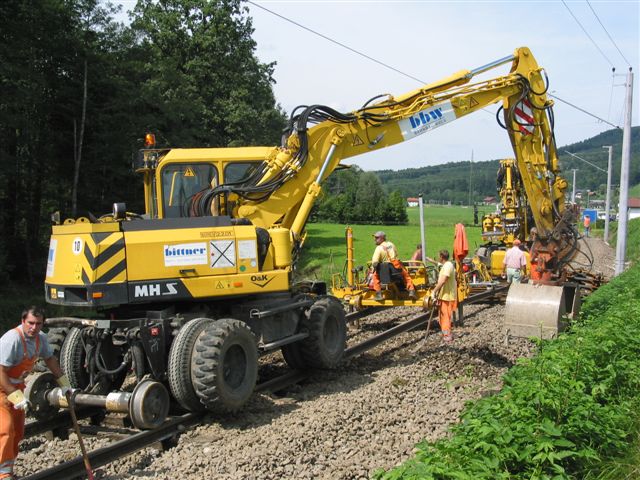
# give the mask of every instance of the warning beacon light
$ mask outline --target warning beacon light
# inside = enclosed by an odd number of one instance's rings
[[[155,135],[151,133],[147,133],[145,136],[144,143],[145,143],[145,147],[150,148],[154,147],[156,143]]]

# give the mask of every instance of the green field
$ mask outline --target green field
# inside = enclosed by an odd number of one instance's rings
[[[307,236],[301,256],[299,267],[299,277],[329,281],[333,273],[341,272],[346,261],[346,225],[319,223],[307,224]],[[426,254],[431,257],[436,257],[439,249],[446,248],[452,250],[455,223],[464,223],[471,251],[481,244],[480,232],[482,228],[473,226],[473,209],[466,207],[424,206],[426,241]],[[387,239],[397,245],[401,259],[409,259],[420,241],[419,208],[408,208],[409,221],[408,225],[353,225],[355,265],[364,265],[371,258],[375,245],[371,235],[378,230],[386,231]],[[485,213],[489,213],[493,207],[484,207]],[[482,216],[483,211],[481,208],[478,217]]]

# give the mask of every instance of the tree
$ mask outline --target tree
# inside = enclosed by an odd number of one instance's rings
[[[355,205],[353,209],[359,221],[371,223],[382,223],[387,209],[387,198],[380,181],[376,174],[369,172],[363,172],[359,178]]]
[[[386,212],[385,221],[389,223],[404,224],[408,223],[408,217],[406,207],[406,199],[403,197],[398,190],[391,192],[388,198],[388,207]]]
[[[144,75],[141,90],[146,100],[145,109],[154,113],[148,126],[171,146],[226,146],[268,144],[277,143],[285,123],[284,115],[276,104],[272,89],[274,64],[261,64],[254,55],[256,45],[251,36],[253,31],[251,19],[246,16],[248,11],[239,0],[140,0],[134,10],[133,30],[148,56],[142,67]]]

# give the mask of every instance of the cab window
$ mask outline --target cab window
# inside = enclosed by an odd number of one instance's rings
[[[227,164],[224,168],[224,184],[237,183],[247,179],[258,169],[262,162],[235,162]]]
[[[213,165],[207,164],[170,164],[163,169],[162,174],[163,206],[165,218],[189,217],[189,201],[195,194],[206,188],[214,187],[218,185],[218,174],[216,169]]]

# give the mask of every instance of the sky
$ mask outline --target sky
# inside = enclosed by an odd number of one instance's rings
[[[441,79],[459,70],[476,68],[512,54],[517,47],[527,46],[548,74],[551,94],[605,121],[599,120],[557,99],[554,109],[556,143],[560,147],[592,137],[613,127],[605,122],[623,127],[626,78],[630,65],[634,72],[632,126],[640,123],[639,108],[640,0],[620,1],[571,0],[529,1],[428,1],[252,0],[247,6],[253,23],[257,57],[264,63],[275,62],[274,91],[277,101],[288,114],[298,105],[323,104],[344,112],[356,110],[372,97],[388,93],[398,96],[421,86]],[[495,121],[496,106],[492,106],[406,142],[346,160],[366,170],[400,169],[471,160],[478,161],[513,157],[508,135]],[[508,64],[476,79],[495,77],[508,73]],[[308,31],[303,26],[376,60],[369,59]],[[125,10],[134,7],[134,0],[121,0]],[[603,148],[603,161],[608,153]]]

